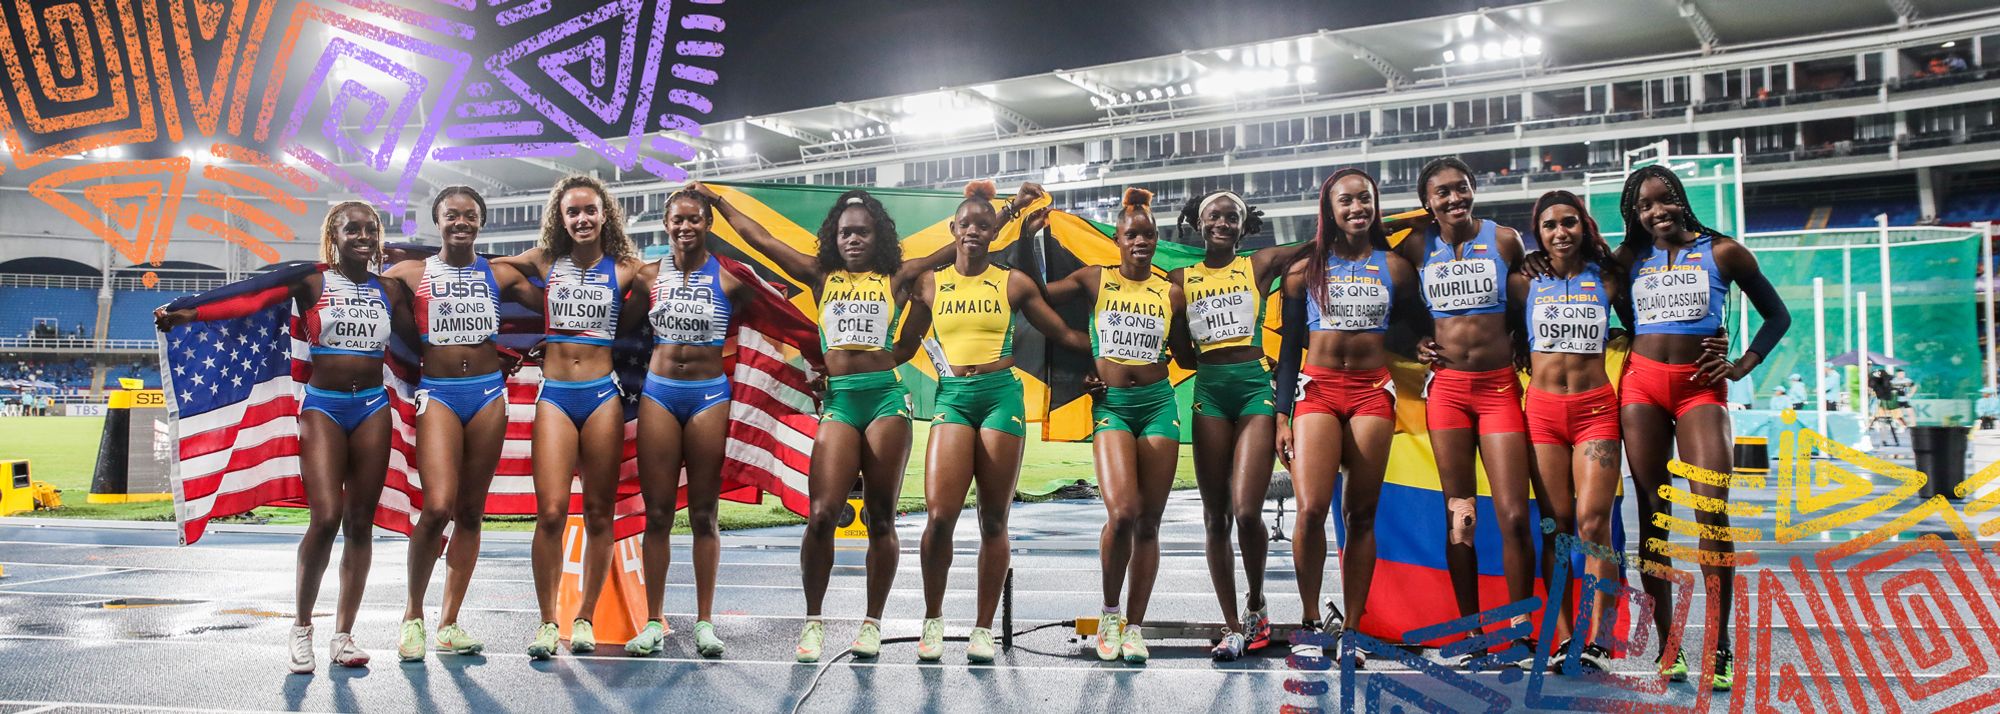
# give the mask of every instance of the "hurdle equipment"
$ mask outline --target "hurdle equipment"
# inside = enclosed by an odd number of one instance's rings
[[[622,645],[637,635],[647,620],[646,599],[643,583],[642,535],[618,540],[614,545],[610,570],[594,611],[588,614],[598,646]],[[583,517],[571,514],[565,524],[563,542],[564,564],[557,595],[558,628],[562,639],[570,639],[573,620],[587,614],[579,612],[583,594],[583,554],[585,535]]]

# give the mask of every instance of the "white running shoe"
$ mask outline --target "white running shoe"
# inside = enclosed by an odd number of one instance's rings
[[[353,638],[350,633],[335,633],[330,642],[330,660],[339,666],[357,668],[366,666],[370,660],[369,655],[355,644]]]
[[[311,674],[316,666],[312,649],[313,645],[313,626],[309,625],[293,625],[290,629],[290,671],[295,674]]]

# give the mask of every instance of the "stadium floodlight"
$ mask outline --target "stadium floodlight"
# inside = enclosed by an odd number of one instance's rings
[[[1509,58],[1516,58],[1522,55],[1521,41],[1516,38],[1510,37],[1501,44],[1502,53]]]
[[[1537,37],[1530,36],[1522,41],[1522,50],[1524,54],[1533,56],[1542,54],[1543,45],[1541,39]]]
[[[1163,91],[1159,88],[1153,88],[1150,92],[1152,99],[1157,100],[1162,99],[1164,95]]]
[[[1442,51],[1442,61],[1447,64],[1455,62],[1457,59],[1457,55],[1452,49],[1447,49]]]
[[[1955,47],[1956,43],[1955,41],[1949,41],[1942,43],[1940,47],[1947,49]]]
[[[1460,48],[1459,55],[1465,62],[1478,62],[1481,56],[1481,48],[1476,44],[1468,43]]]
[[[1484,57],[1490,60],[1500,58],[1502,55],[1501,45],[1497,42],[1489,40],[1482,45],[1481,52]]]
[[[1295,72],[1295,78],[1299,84],[1313,84],[1316,80],[1316,68],[1310,65],[1302,65],[1297,68]]]
[[[1167,85],[1164,90],[1165,96],[1168,98],[1173,98],[1177,96],[1178,92],[1177,87],[1171,85]]]
[[[1184,83],[1180,85],[1180,90],[1183,95],[1192,95],[1194,92],[1194,87],[1188,83]]]

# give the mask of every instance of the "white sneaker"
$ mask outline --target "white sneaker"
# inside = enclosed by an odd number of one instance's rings
[[[369,655],[355,644],[350,633],[336,633],[330,641],[330,660],[336,664],[345,667],[365,667],[370,661]]]
[[[313,626],[309,625],[293,625],[290,629],[290,671],[295,674],[311,674],[316,666],[312,650],[313,642]]]

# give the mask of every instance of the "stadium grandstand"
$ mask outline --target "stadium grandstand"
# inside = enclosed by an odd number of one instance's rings
[[[1741,155],[1740,227],[1753,234],[1890,226],[1964,226],[2000,219],[2000,7],[1987,0],[1789,0],[1774,3],[1545,1],[1375,26],[1343,27],[1339,17],[1300,18],[1301,26],[1338,28],[1234,46],[1220,47],[706,124],[699,136],[672,132],[696,151],[682,167],[702,179],[953,190],[974,177],[1045,183],[1063,210],[1106,218],[1124,185],[1155,190],[1165,227],[1183,199],[1221,187],[1237,191],[1264,210],[1272,226],[1257,241],[1291,242],[1311,237],[1313,198],[1321,179],[1340,166],[1361,166],[1379,177],[1390,210],[1412,208],[1418,167],[1436,155],[1458,155],[1479,173],[1481,213],[1523,229],[1532,198],[1557,187],[1581,191],[1591,173],[1621,170],[1630,152],[1662,143],[1676,155]],[[155,351],[149,319],[152,307],[286,261],[314,258],[318,208],[351,197],[322,188],[289,240],[255,248],[186,230],[172,236],[174,263],[133,267],[75,221],[58,218],[22,187],[6,186],[0,196],[0,360],[63,376],[61,390],[83,393],[127,372],[155,381],[139,364]],[[424,198],[445,184],[465,183],[485,192],[492,211],[481,241],[489,252],[514,253],[535,244],[548,185],[565,173],[594,173],[613,183],[639,244],[658,244],[665,198],[677,185],[622,172],[590,151],[569,156],[492,158],[427,164],[400,214],[385,216],[392,234],[421,241],[433,231]],[[190,174],[186,196],[201,188],[238,193]],[[122,158],[114,149],[57,161],[83,162]],[[196,164],[226,161],[190,152]]]

